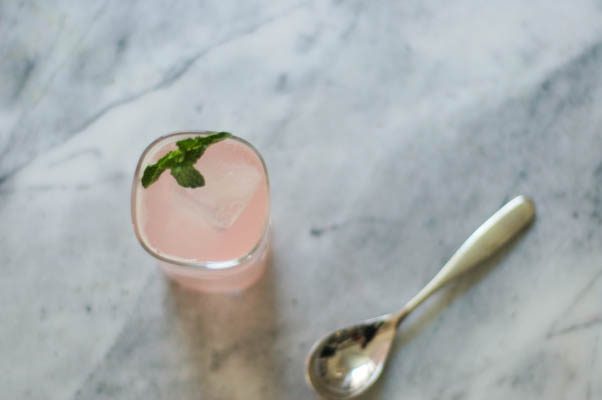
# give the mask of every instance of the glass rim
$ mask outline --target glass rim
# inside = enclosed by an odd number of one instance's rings
[[[265,161],[259,151],[248,141],[233,134],[228,139],[235,140],[245,145],[251,149],[259,159],[264,170],[268,195],[268,216],[265,222],[261,236],[257,242],[248,253],[234,259],[222,261],[192,261],[183,259],[179,259],[160,254],[148,245],[145,241],[140,231],[140,227],[137,221],[137,200],[136,192],[140,183],[140,178],[143,162],[148,154],[157,144],[166,140],[177,136],[196,135],[209,135],[218,131],[176,131],[159,137],[148,144],[139,157],[134,174],[131,192],[131,215],[132,223],[135,235],[138,241],[145,250],[152,256],[159,260],[179,267],[188,268],[192,270],[217,271],[223,272],[232,270],[236,267],[242,266],[263,254],[267,247],[269,229],[271,222],[271,215],[270,210],[271,206],[269,177]]]

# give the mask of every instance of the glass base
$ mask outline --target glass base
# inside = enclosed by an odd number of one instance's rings
[[[160,261],[159,264],[164,273],[172,280],[186,288],[207,293],[229,293],[238,292],[248,288],[258,281],[267,268],[269,257],[269,247],[266,248],[261,255],[243,264],[229,268],[212,270],[202,269],[196,269]]]

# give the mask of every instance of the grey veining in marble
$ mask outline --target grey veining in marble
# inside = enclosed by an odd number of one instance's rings
[[[405,322],[387,372],[365,399],[602,399],[602,50],[602,3],[591,0],[566,2],[474,1],[205,1],[192,5],[167,1],[138,2],[2,1],[0,7],[0,386],[3,399],[146,399],[314,399],[303,379],[303,360],[313,340],[334,328],[398,308],[433,275],[467,235],[513,194],[531,194],[538,206],[538,221],[520,240],[473,275],[444,290]],[[138,155],[152,139],[167,132],[186,129],[228,129],[255,143],[265,157],[271,175],[274,225],[272,269],[256,287],[235,296],[197,295],[168,284],[134,239],[129,220],[129,184]]]

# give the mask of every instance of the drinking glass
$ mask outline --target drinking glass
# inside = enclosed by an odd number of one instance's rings
[[[134,231],[143,248],[157,259],[162,270],[175,281],[186,287],[207,292],[228,292],[241,290],[250,286],[260,278],[266,268],[269,250],[270,203],[269,198],[269,180],[264,160],[256,149],[244,139],[234,136],[209,146],[194,166],[205,177],[205,185],[197,188],[180,187],[169,171],[165,171],[156,182],[145,188],[141,185],[141,178],[146,166],[154,163],[167,153],[177,148],[176,141],[200,135],[208,135],[214,132],[198,132],[177,132],[158,138],[145,149],[137,164],[131,192],[131,209]]]

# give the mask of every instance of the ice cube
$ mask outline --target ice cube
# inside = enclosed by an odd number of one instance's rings
[[[254,166],[243,163],[234,163],[230,162],[215,162],[201,170],[205,178],[205,187],[189,189],[178,186],[175,190],[174,204],[191,214],[193,218],[201,217],[210,225],[219,230],[223,230],[232,226],[242,214],[257,189],[261,179],[261,174]]]

